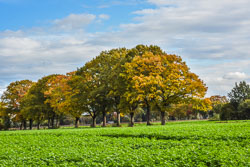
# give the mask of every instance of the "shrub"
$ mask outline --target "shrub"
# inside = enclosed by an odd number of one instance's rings
[[[223,120],[230,120],[237,119],[237,114],[234,107],[231,103],[229,103],[225,104],[222,108],[222,110],[220,114],[220,119]]]
[[[4,129],[4,127],[2,123],[0,121],[0,130]]]
[[[220,120],[220,114],[214,114],[213,116],[208,119],[211,121],[216,121]]]

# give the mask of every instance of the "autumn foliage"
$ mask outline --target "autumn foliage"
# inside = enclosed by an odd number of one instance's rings
[[[211,109],[211,99],[204,99],[207,89],[204,82],[195,74],[191,72],[189,68],[180,56],[165,53],[157,46],[151,46],[139,45],[131,49],[122,48],[101,52],[99,56],[88,62],[82,67],[73,72],[63,75],[54,74],[43,78],[34,83],[28,80],[19,81],[11,83],[7,88],[2,97],[2,102],[7,105],[7,116],[14,121],[19,122],[26,122],[26,120],[35,121],[39,126],[43,121],[47,120],[49,129],[59,127],[60,120],[66,115],[69,115],[75,119],[75,127],[79,127],[79,119],[83,113],[88,113],[92,119],[91,125],[95,127],[97,116],[102,115],[103,122],[103,126],[106,126],[107,114],[115,112],[117,117],[117,126],[120,126],[120,114],[129,115],[131,119],[131,123],[132,127],[135,113],[145,110],[147,123],[150,126],[150,116],[152,111],[156,111],[160,113],[162,126],[165,124],[166,116],[173,112],[173,108],[181,105],[186,106],[186,110],[198,110],[207,111]]]

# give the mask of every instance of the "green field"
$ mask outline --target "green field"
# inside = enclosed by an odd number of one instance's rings
[[[155,166],[244,166],[250,166],[250,121],[213,122],[205,121],[197,121],[195,122],[176,122],[168,123],[164,126],[156,125],[148,127],[144,126],[129,127],[91,128],[68,129],[21,131],[12,131],[0,132],[0,166],[96,166],[146,166],[150,167]]]

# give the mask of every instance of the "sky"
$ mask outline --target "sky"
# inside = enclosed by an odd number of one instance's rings
[[[236,83],[245,80],[250,84],[250,0],[146,0],[24,0],[0,0],[0,96],[11,82],[19,80],[28,79],[35,81],[44,76],[51,74],[64,74],[77,69],[96,56],[102,51],[121,47],[132,48],[139,44],[151,45],[157,45],[170,54],[180,55],[193,72],[197,74],[206,84],[208,88],[207,97],[214,95],[227,95]]]

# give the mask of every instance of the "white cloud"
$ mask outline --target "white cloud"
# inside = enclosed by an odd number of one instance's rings
[[[182,0],[150,0],[150,2],[159,5],[159,8],[153,9],[145,9],[134,12],[134,13],[139,15],[135,20],[140,22],[137,24],[128,24],[122,25],[122,28],[137,39],[145,38],[154,41],[162,41],[167,48],[177,48],[191,58],[237,58],[240,54],[245,58],[250,54],[250,50],[246,49],[249,44],[249,35],[250,31],[248,27],[250,26],[250,12],[248,6],[250,5],[250,1],[245,0],[235,1],[217,1],[213,0],[209,1],[201,0],[202,1]],[[172,5],[166,7],[166,5],[170,4]]]
[[[247,79],[250,77],[248,76],[243,72],[230,72],[226,74],[226,76],[225,74],[223,78],[226,79],[232,80],[232,79],[236,80],[234,79],[242,80]]]
[[[154,9],[144,9],[142,10],[141,10],[133,12],[133,14],[144,15],[151,15],[156,13],[157,11]]]
[[[103,34],[104,35],[97,34],[98,43],[96,40],[91,41],[99,44],[108,46],[112,45],[132,47],[137,44],[157,44],[169,53],[174,53],[183,57],[191,68],[191,70],[200,76],[204,80],[208,87],[208,96],[216,94],[227,95],[234,85],[234,83],[243,80],[250,81],[249,77],[246,74],[250,73],[250,52],[249,48],[250,40],[250,11],[248,7],[250,5],[250,1],[246,0],[233,1],[229,0],[215,1],[216,0],[207,1],[203,0],[199,1],[185,0],[149,0],[159,7],[152,9],[144,9],[132,12],[137,15],[134,19],[139,23],[121,24],[121,31]]]
[[[186,61],[191,70],[197,74],[204,80],[208,87],[208,96],[217,94],[226,95],[231,90],[235,83],[244,80],[250,82],[249,74],[250,72],[250,52],[249,48],[250,42],[250,1],[246,0],[239,0],[235,1],[231,0],[202,0],[198,1],[190,0],[148,0],[148,2],[157,6],[154,8],[143,9],[133,12],[135,21],[128,24],[121,24],[118,31],[106,32],[86,33],[83,28],[92,23],[94,24],[109,18],[111,16],[103,14],[97,16],[89,14],[72,14],[64,18],[53,21],[53,25],[59,32],[50,32],[40,29],[31,29],[32,33],[19,31],[14,32],[10,31],[0,32],[0,80],[14,80],[30,78],[38,79],[41,76],[53,73],[64,73],[74,70],[85,62],[98,55],[100,51],[120,47],[124,47],[131,48],[138,44],[151,44],[158,45],[168,53],[174,53],[180,55]],[[60,31],[68,31],[61,33]]]
[[[98,16],[100,19],[107,20],[111,17],[110,16],[105,14],[101,14]]]
[[[5,87],[1,85],[0,88],[0,95],[2,95],[6,88]]]
[[[105,8],[109,8],[111,6],[109,5],[101,5],[97,7],[101,9]]]
[[[57,37],[57,39],[51,39],[48,35],[48,38],[36,39],[26,36],[27,37],[5,38],[0,39],[0,84],[4,83],[13,81],[17,80],[26,79],[36,80],[42,76],[51,74],[56,73],[66,73],[71,71],[76,70],[77,67],[81,67],[84,63],[92,58],[97,55],[106,48],[101,46],[93,45],[86,43],[86,36],[78,34],[80,35],[77,37],[68,37],[62,36],[61,38]]]
[[[70,14],[70,15],[62,19],[57,19],[53,21],[53,23],[56,29],[63,30],[71,30],[82,29],[84,28],[92,22],[96,17],[95,15],[89,14]]]
[[[32,54],[33,52],[34,51],[39,49],[40,45],[40,43],[31,39],[30,39],[26,37],[22,38],[18,37],[8,37],[0,39],[0,56],[13,56],[27,54]]]
[[[14,31],[8,30],[0,32],[0,95],[1,95],[6,86],[11,82],[24,79],[36,80],[46,75],[55,73],[64,74],[71,71],[76,70],[77,67],[81,67],[85,63],[97,55],[103,50],[107,49],[107,47],[97,45],[93,45],[87,42],[91,39],[91,34],[86,33],[84,29],[86,26],[95,20],[96,16],[91,14],[72,14],[64,18],[53,21],[53,25],[47,29],[38,27],[30,29]],[[103,15],[103,19],[108,17]]]
[[[243,80],[250,82],[250,78],[246,73],[250,71],[250,60],[241,60],[229,62],[222,62],[211,64],[206,61],[208,60],[200,60],[190,64],[191,70],[200,76],[200,78],[204,80],[208,87],[208,96],[219,94],[222,95],[227,95],[228,91],[229,93],[237,81],[238,83]],[[240,71],[246,71],[244,72],[238,72]]]

